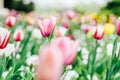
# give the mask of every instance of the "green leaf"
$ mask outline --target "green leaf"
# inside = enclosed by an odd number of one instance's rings
[[[75,66],[80,66],[80,64],[82,60],[82,55],[80,50],[77,54],[77,55],[73,64],[72,65],[73,68],[77,67]]]
[[[115,75],[116,73],[120,71],[120,59],[115,66],[113,70],[113,74]]]
[[[14,56],[13,55],[12,53],[11,58],[12,56],[12,61],[13,65],[12,68],[7,75],[4,80],[10,80],[13,75],[14,69],[15,71],[15,67],[16,61],[15,63],[16,60]]]
[[[25,74],[26,73],[24,77],[25,77],[25,80],[32,80],[33,76],[31,72],[27,70],[24,70]]]
[[[87,72],[84,70],[82,70],[82,74],[84,78],[84,80],[88,80],[87,76]]]
[[[27,38],[22,42],[20,46],[22,45],[22,51],[20,52],[21,58],[24,58],[22,59],[26,58],[27,52],[26,51],[26,47],[30,39],[32,32],[30,31],[29,30]]]
[[[54,27],[51,34],[50,33],[49,39],[49,43],[51,40],[54,36],[54,31],[55,27]]]
[[[2,74],[4,71],[6,67],[6,58],[4,54],[3,54],[1,58],[0,59],[0,80],[2,79]]]
[[[114,57],[115,54],[117,49],[117,43],[118,37],[116,37],[115,41],[114,41],[112,53],[112,57]]]
[[[120,75],[119,77],[117,77],[113,80],[120,80]]]
[[[111,62],[110,67],[107,71],[106,76],[106,80],[112,80],[112,79],[114,75],[113,71],[114,72],[113,70],[115,67],[118,60],[117,55],[116,57],[117,44],[118,37],[116,37],[115,41],[114,41],[112,53],[112,58]]]
[[[4,80],[10,80],[13,75],[14,70],[14,66],[9,72]]]

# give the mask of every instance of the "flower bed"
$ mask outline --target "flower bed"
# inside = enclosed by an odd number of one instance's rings
[[[118,19],[114,16],[116,15],[110,14],[108,18],[107,15],[102,15],[94,13],[90,14],[83,14],[77,13],[73,11],[68,11],[57,14],[53,16],[43,17],[37,17],[40,16],[32,12],[28,14],[21,13],[13,10],[11,11],[10,11],[9,15],[5,17],[1,17],[0,38],[0,80],[119,80],[120,78],[119,74],[120,64],[119,56],[120,54],[119,44],[120,26],[120,19],[116,20]]]

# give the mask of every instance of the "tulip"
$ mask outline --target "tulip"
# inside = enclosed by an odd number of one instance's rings
[[[117,23],[117,35],[120,36],[120,18],[119,16]]]
[[[104,28],[101,26],[97,26],[99,27],[96,27],[94,34],[94,38],[97,40],[101,40],[103,38],[104,32]]]
[[[29,16],[27,18],[26,16],[26,21],[28,24],[29,25],[34,25],[35,23],[35,22],[34,18],[33,18]]]
[[[79,41],[74,41],[67,37],[60,37],[56,39],[54,39],[51,43],[51,45],[60,49],[62,52],[64,59],[64,64],[67,65],[71,65],[74,61],[76,57],[77,51],[79,47]]]
[[[6,30],[8,29],[0,28],[0,49],[4,49],[7,45],[10,39],[10,31]]]
[[[56,19],[53,17],[52,17],[48,19],[41,19],[43,20],[39,19],[38,22],[38,24],[40,28],[41,33],[43,37],[49,37],[52,32],[53,28],[54,28],[56,23]]]
[[[92,28],[94,26],[85,26],[83,29],[85,33],[89,32]]]
[[[90,14],[93,19],[96,19],[97,18],[97,14],[95,13],[91,13],[93,14]]]
[[[8,16],[5,22],[5,25],[9,27],[13,27],[15,25],[16,21],[16,17],[14,16]]]
[[[35,24],[36,15],[32,12],[31,13],[30,12],[26,18],[26,22],[29,23],[27,24],[31,26]]]
[[[16,16],[17,15],[17,11],[15,10],[11,10],[9,14],[9,15],[14,16]]]
[[[104,32],[107,34],[113,34],[115,30],[115,25],[110,23],[106,23],[104,26]]]
[[[13,36],[13,37],[16,42],[21,41],[23,40],[24,34],[22,30],[21,29],[17,29],[19,30],[16,30]]]
[[[61,75],[63,70],[63,58],[60,50],[54,47],[50,46],[46,46],[42,49],[41,49],[39,57],[39,61],[36,71],[37,71],[36,74],[36,80],[60,80]]]
[[[92,30],[95,30],[92,28],[95,28],[95,26],[84,24],[83,25],[82,23],[81,28],[85,33],[87,33]]]
[[[10,43],[8,44],[7,45],[4,49],[0,49],[0,55],[4,55],[3,54],[7,57],[9,57],[15,50],[15,45]]]
[[[73,11],[68,11],[67,14],[68,19],[73,19],[76,15],[77,14]]]
[[[71,34],[70,34],[66,36],[72,40],[75,40],[73,35]]]
[[[32,32],[32,37],[36,39],[41,39],[42,37],[42,36],[38,28],[34,28]],[[37,35],[36,36],[36,34],[37,34]]]
[[[67,29],[69,28],[69,25],[68,24],[64,22],[64,23],[61,25]]]

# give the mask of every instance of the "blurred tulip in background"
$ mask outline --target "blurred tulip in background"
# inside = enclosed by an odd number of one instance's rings
[[[7,45],[10,39],[10,34],[11,34],[9,30],[8,32],[8,30],[4,28],[0,28],[0,49],[4,49]]]

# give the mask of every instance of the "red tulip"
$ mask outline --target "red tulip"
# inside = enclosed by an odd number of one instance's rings
[[[40,53],[39,58],[39,62],[37,68],[36,79],[39,80],[60,80],[61,75],[63,70],[63,58],[61,52],[62,51],[58,51],[60,50],[56,48],[51,46],[47,46],[43,48]]]
[[[102,27],[97,27],[95,30],[94,34],[94,38],[97,40],[101,40],[103,38],[104,32],[104,28]]]
[[[9,27],[13,27],[15,25],[16,21],[16,17],[14,16],[8,16],[5,22],[5,25]]]
[[[67,65],[71,65],[73,63],[76,56],[79,45],[79,41],[74,41],[67,37],[59,37],[59,38],[52,41],[51,45],[60,49],[62,52],[64,59],[64,64]]]
[[[119,16],[117,23],[117,35],[119,35],[120,37],[120,18]]]
[[[15,31],[14,36],[13,36],[15,41],[17,42],[22,40],[24,35],[22,30],[19,29]]]
[[[4,49],[7,45],[10,39],[10,31],[6,30],[8,29],[0,28],[0,49]]]
[[[67,16],[69,19],[73,19],[76,15],[77,14],[73,11],[69,11],[67,12]]]
[[[70,34],[66,36],[72,40],[74,40],[74,36],[71,34]]]
[[[43,37],[49,37],[52,31],[55,26],[56,22],[56,19],[53,17],[52,17],[48,19],[41,19],[43,20],[39,19],[38,22],[38,24],[40,28],[41,33]]]

